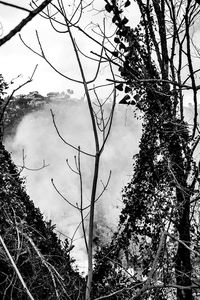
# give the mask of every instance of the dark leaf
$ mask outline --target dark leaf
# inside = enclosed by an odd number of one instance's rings
[[[131,99],[130,98],[130,95],[126,95],[121,99],[123,100],[120,100],[119,104],[128,104],[127,100]]]
[[[123,83],[121,83],[117,85],[116,88],[117,90],[122,91],[123,91]]]
[[[117,20],[118,22],[119,16],[118,18],[115,14],[112,19],[112,21],[114,24]]]
[[[139,101],[140,97],[139,94],[136,94],[134,97],[135,100],[138,101]]]
[[[129,20],[125,17],[124,18],[121,22],[122,26],[123,25],[127,24]]]
[[[114,39],[115,44],[116,43],[120,43],[120,39],[116,37]]]
[[[119,52],[115,51],[113,53],[112,51],[112,55],[115,57],[118,57],[118,53]]]
[[[131,3],[130,0],[127,0],[124,6],[124,7],[128,7]]]
[[[122,29],[122,24],[120,19],[120,23],[119,20],[117,23],[116,21],[116,26],[120,29]]]
[[[131,102],[130,100],[128,104],[133,105],[137,104],[136,103],[132,98]]]
[[[121,34],[121,32],[119,28],[116,32],[117,33],[115,34],[120,36]]]
[[[106,11],[108,11],[110,13],[112,10],[112,4],[111,6],[108,2],[105,6]]]
[[[126,58],[129,53],[131,53],[130,52],[130,47],[125,47],[124,52],[125,50],[126,54]],[[128,52],[129,52],[128,54],[127,51]]]
[[[119,69],[120,72],[122,77],[125,76],[126,76],[127,73],[125,68],[121,67]]]
[[[130,87],[126,86],[125,89],[125,93],[129,93],[132,89]]]
[[[119,48],[119,50],[124,49],[127,47],[122,43],[120,43]]]

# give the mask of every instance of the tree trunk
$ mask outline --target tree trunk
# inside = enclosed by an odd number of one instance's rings
[[[191,273],[192,269],[190,255],[190,250],[186,248],[183,244],[179,243],[175,263],[176,279],[176,283],[178,286],[189,287],[191,286]],[[180,220],[178,225],[179,239],[185,243],[189,248],[190,244],[190,196],[184,195],[184,191],[177,190],[177,201],[180,206]],[[192,292],[192,288],[185,289],[177,288],[177,300],[193,300]]]
[[[183,242],[184,244],[179,242],[177,252],[175,258],[175,272],[177,288],[177,300],[193,300],[191,285],[191,275],[192,271],[191,258],[191,251],[183,245],[186,244],[189,248],[191,241],[190,232],[191,228],[190,223],[190,199],[193,192],[193,187],[189,188],[187,184],[187,178],[190,171],[186,169],[185,159],[187,158],[187,148],[185,148],[187,141],[186,127],[185,122],[179,123],[179,129],[182,128],[181,132],[178,128],[176,128],[175,121],[173,126],[171,121],[171,130],[173,133],[173,139],[170,139],[168,150],[169,155],[171,163],[171,168],[170,172],[172,175],[171,180],[176,187],[176,202],[174,208],[175,225],[178,235],[179,240]],[[165,143],[167,143],[167,134],[166,139]]]
[[[99,169],[100,158],[100,154],[96,152],[95,163],[92,190],[90,208],[89,228],[88,237],[88,270],[87,281],[85,297],[86,300],[90,300],[91,298],[92,283],[93,271],[93,239],[94,219],[94,214],[96,195],[97,185]]]

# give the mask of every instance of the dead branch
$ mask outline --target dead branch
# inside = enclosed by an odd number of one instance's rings
[[[28,9],[24,7],[14,4],[3,1],[0,1],[0,4],[4,4],[3,5],[15,8],[21,10],[31,13],[31,10]]]
[[[16,33],[20,32],[23,27],[28,23],[42,11],[46,6],[52,2],[52,0],[45,0],[44,2],[34,10],[30,12],[28,16],[19,23],[15,28],[10,31],[7,35],[0,39],[0,46],[2,46],[4,44],[13,37]]]
[[[8,249],[1,235],[0,236],[0,241],[10,261],[20,281],[28,296],[31,300],[35,300],[34,299],[29,290],[28,287],[27,287],[25,282],[21,275],[21,274],[18,269]]]
[[[6,102],[4,103],[2,108],[0,112],[0,123],[3,119],[5,111],[11,100],[13,96],[16,92],[17,91],[29,83],[32,82],[34,76],[37,69],[38,65],[36,65],[29,79],[23,83],[13,90],[11,94],[8,98]]]

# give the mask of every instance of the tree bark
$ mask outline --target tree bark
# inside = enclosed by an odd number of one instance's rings
[[[178,286],[188,286],[188,287],[192,285],[191,278],[192,267],[191,265],[190,250],[186,248],[183,244],[179,243],[175,262],[176,282]],[[178,225],[179,239],[185,243],[190,248],[190,198],[187,196],[185,196],[183,191],[177,190],[177,201],[180,206],[180,220]],[[177,300],[193,300],[192,289],[183,289],[177,288]]]

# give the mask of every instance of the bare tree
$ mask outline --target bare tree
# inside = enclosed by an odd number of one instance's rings
[[[72,46],[75,62],[78,66],[80,74],[80,78],[73,78],[69,75],[62,72],[55,66],[52,61],[48,59],[45,53],[44,46],[37,31],[36,36],[40,51],[39,52],[34,49],[20,36],[23,44],[36,54],[45,60],[56,72],[67,80],[75,82],[83,86],[85,97],[89,111],[89,117],[91,121],[93,134],[93,140],[95,148],[95,153],[90,153],[79,146],[74,145],[63,138],[56,123],[56,117],[53,111],[51,111],[53,122],[58,135],[65,144],[77,151],[75,158],[75,168],[72,167],[67,159],[67,163],[72,172],[76,173],[79,177],[80,189],[80,204],[74,204],[60,193],[53,180],[51,180],[56,190],[67,203],[79,211],[81,216],[81,223],[87,252],[88,260],[87,283],[85,295],[85,299],[91,299],[92,280],[93,268],[93,244],[95,205],[105,191],[109,183],[111,175],[111,171],[109,171],[108,179],[106,183],[101,182],[103,185],[101,191],[98,187],[100,182],[99,173],[101,157],[110,134],[111,130],[116,101],[116,94],[115,83],[111,83],[106,82],[102,83],[99,79],[103,66],[107,65],[107,72],[110,72],[113,82],[115,82],[115,77],[112,63],[109,61],[107,51],[110,52],[105,46],[107,39],[105,31],[105,21],[102,22],[102,28],[98,26],[98,34],[93,27],[89,34],[81,25],[82,19],[84,13],[92,8],[92,2],[86,5],[82,0],[76,3],[72,1],[71,10],[62,0],[54,3],[47,7],[47,12],[43,12],[41,16],[49,21],[57,33],[67,35],[68,39]],[[81,165],[81,155],[85,155],[93,158],[93,177],[91,185],[90,204],[85,206],[83,196],[83,183]],[[90,41],[98,46],[96,52],[93,52],[93,56],[84,53],[84,50],[79,48],[79,40],[75,38],[77,32],[81,32]],[[92,61],[95,65],[94,75],[88,74],[86,65]],[[108,96],[100,97],[101,90],[106,88],[111,85]],[[89,216],[89,221],[88,232],[86,232],[84,220]],[[107,114],[105,106],[110,107],[110,111]],[[96,37],[91,34],[95,32]]]
[[[1,46],[9,40],[15,35],[19,32],[20,32],[23,27],[27,24],[34,18],[41,13],[42,10],[47,7],[48,4],[52,2],[52,0],[45,0],[36,8],[31,10],[25,8],[21,6],[10,3],[8,3],[4,1],[0,1],[0,4],[4,5],[18,9],[25,11],[29,13],[27,17],[24,19],[16,26],[6,35],[0,39],[0,46]],[[33,3],[35,2],[33,1],[32,1]]]

